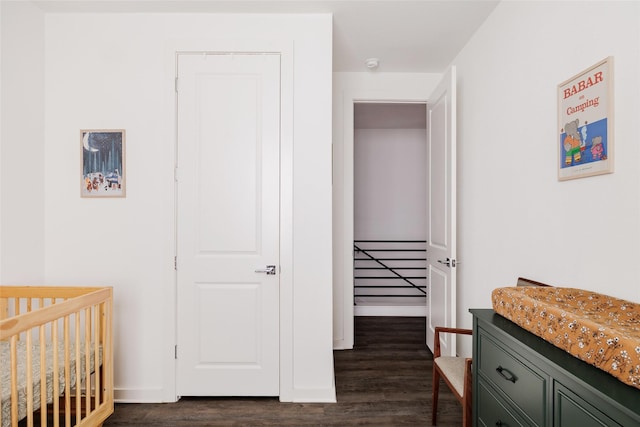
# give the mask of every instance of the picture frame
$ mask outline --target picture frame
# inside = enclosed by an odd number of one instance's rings
[[[109,198],[126,197],[126,157],[125,153],[126,133],[124,129],[111,130],[107,129],[82,129],[80,133],[81,161],[81,197],[92,198]]]
[[[613,72],[613,57],[608,57],[603,60],[559,84],[557,93],[558,101],[558,177],[559,181],[604,174],[613,173],[614,159],[613,154],[614,142],[613,131],[614,127]]]

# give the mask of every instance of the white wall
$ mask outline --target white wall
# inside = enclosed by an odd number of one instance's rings
[[[458,151],[459,301],[458,325],[471,327],[470,307],[491,307],[490,294],[495,287],[514,285],[517,277],[522,276],[552,284],[588,289],[638,302],[640,295],[640,149],[637,136],[640,109],[640,2],[533,2],[505,1],[500,4],[454,61],[458,71]],[[606,175],[561,182],[557,181],[557,85],[610,55],[615,56],[615,173]],[[471,341],[462,341],[461,354],[471,354]]]
[[[356,129],[354,133],[354,239],[424,240],[426,235],[426,129]]]
[[[0,193],[3,185],[2,172],[2,149],[4,137],[3,131],[4,127],[3,124],[2,107],[4,102],[3,81],[3,63],[2,59],[3,35],[2,29],[6,27],[3,24],[3,6],[0,2]],[[0,195],[0,283],[2,283],[2,256],[3,238],[2,225],[3,211],[2,198]]]
[[[117,399],[133,401],[169,401],[174,399],[173,348],[175,343],[174,212],[173,167],[175,157],[172,46],[219,46],[228,41],[284,40],[294,47],[293,180],[285,190],[293,200],[292,212],[283,212],[292,220],[293,233],[282,249],[294,254],[292,271],[282,272],[293,280],[289,301],[290,321],[282,325],[284,341],[288,339],[284,378],[281,388],[282,400],[315,401],[336,399],[333,378],[331,303],[331,15],[97,14],[47,13],[45,37],[46,102],[45,191],[46,281],[50,284],[114,285],[115,304],[115,382]],[[127,132],[127,197],[123,199],[80,199],[79,194],[79,129],[125,128]]]
[[[333,327],[334,349],[349,349],[353,347],[353,268],[354,210],[353,175],[354,153],[354,124],[353,105],[355,101],[387,101],[426,102],[430,94],[441,78],[441,74],[405,73],[334,73],[333,98],[333,284]]]
[[[0,284],[42,284],[44,275],[44,81],[44,13],[29,2],[0,2],[1,19],[0,26],[2,60],[1,83],[0,167],[1,173],[0,184],[0,219]]]

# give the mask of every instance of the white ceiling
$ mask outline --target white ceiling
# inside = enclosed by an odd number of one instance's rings
[[[110,1],[84,0],[41,0],[33,2],[47,12],[105,12],[241,13],[333,13],[334,58],[333,70],[337,72],[349,72],[368,71],[364,63],[367,58],[376,57],[380,59],[379,72],[443,72],[497,5],[500,0],[415,0],[411,1],[397,0],[372,1],[366,0],[321,1],[313,0],[229,0],[225,1],[207,0],[114,0]]]

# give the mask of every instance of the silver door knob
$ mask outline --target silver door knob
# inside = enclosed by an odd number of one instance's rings
[[[449,267],[456,267],[456,265],[457,261],[454,259],[448,258],[445,260],[438,260],[438,263],[440,263]]]
[[[268,275],[275,275],[276,273],[276,266],[274,265],[267,265],[265,269],[256,269],[255,272],[258,273],[265,273]]]

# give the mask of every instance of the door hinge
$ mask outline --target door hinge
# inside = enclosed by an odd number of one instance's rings
[[[177,183],[178,179],[178,168],[176,165],[174,168],[174,179]]]
[[[174,256],[174,270],[177,270],[177,256]]]
[[[178,92],[178,77],[175,77],[174,84],[174,89],[177,94]]]
[[[176,346],[175,344],[174,351],[174,357],[177,361],[178,355],[177,344]]]

